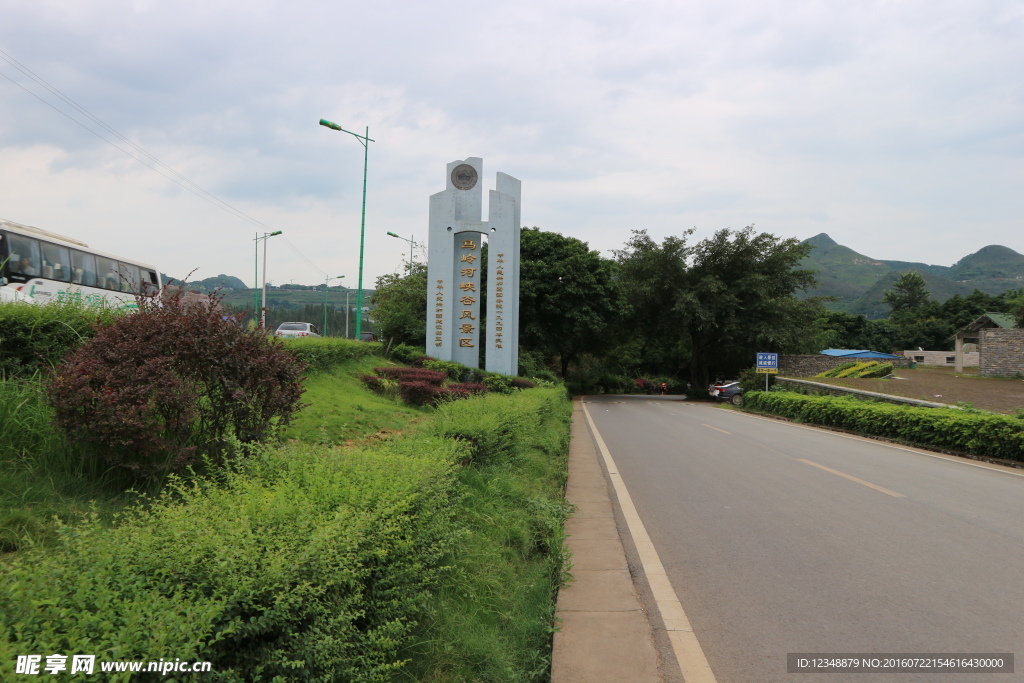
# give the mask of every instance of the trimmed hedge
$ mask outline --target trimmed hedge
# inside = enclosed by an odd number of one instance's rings
[[[856,366],[857,362],[846,362],[816,375],[818,377],[836,377],[841,373]]]
[[[452,502],[457,499],[455,463],[467,457],[468,447],[450,440],[419,437],[356,452],[302,445],[257,454],[244,471],[227,474],[220,484],[197,482],[178,485],[147,507],[132,509],[116,529],[105,528],[95,520],[85,526],[64,529],[59,547],[25,552],[0,570],[0,671],[12,669],[17,655],[30,653],[96,654],[100,660],[152,660],[171,657],[212,662],[212,672],[205,680],[228,681],[283,680],[385,681],[404,664],[400,653],[425,610],[444,557],[459,535]]]
[[[862,434],[899,439],[913,444],[1003,459],[1024,461],[1024,422],[1013,417],[977,411],[913,407],[866,401],[850,397],[814,396],[788,392],[751,392],[744,395],[744,409],[778,415],[800,421],[845,429]]]
[[[439,387],[447,378],[445,372],[441,371],[416,368],[410,368],[395,366],[390,367],[379,367],[373,368],[374,372],[379,376],[390,379],[394,379],[403,382],[425,382]]]
[[[364,342],[341,338],[329,338],[302,337],[282,339],[285,348],[292,352],[298,359],[305,363],[309,371],[324,371],[354,359],[381,354],[383,346],[379,343]]]

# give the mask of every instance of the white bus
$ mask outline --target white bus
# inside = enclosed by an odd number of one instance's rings
[[[152,297],[161,290],[160,272],[153,266],[96,251],[79,240],[0,218],[0,300],[21,300],[37,303],[77,299],[91,305],[115,307],[134,310],[138,308],[135,296],[138,292]]]

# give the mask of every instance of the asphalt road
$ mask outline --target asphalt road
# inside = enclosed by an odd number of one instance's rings
[[[648,397],[586,397],[588,409],[616,464],[718,681],[950,681],[1024,681],[1024,661],[1017,662],[1014,674],[786,674],[786,653],[1014,653],[1024,659],[1024,476],[900,447],[716,408],[710,404]]]

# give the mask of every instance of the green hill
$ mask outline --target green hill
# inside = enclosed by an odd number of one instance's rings
[[[958,261],[950,270],[950,277],[972,288],[977,288],[990,294],[998,294],[1008,289],[1016,289],[1024,286],[1024,256],[1013,250],[999,245],[990,245]]]
[[[846,312],[853,314],[862,314],[869,318],[875,319],[888,317],[891,308],[881,301],[885,291],[891,289],[903,272],[893,271],[878,280],[866,291],[846,308]],[[973,288],[932,273],[918,270],[925,281],[931,298],[943,302],[957,294],[965,296],[973,292]]]
[[[816,288],[805,293],[806,296],[831,296],[836,300],[828,304],[831,309],[863,314],[872,319],[888,316],[888,307],[881,302],[882,293],[891,287],[900,274],[908,270],[915,270],[925,277],[932,297],[941,302],[957,294],[968,295],[976,289],[994,295],[1024,286],[1024,256],[1005,246],[991,245],[965,257],[952,266],[931,265],[915,262],[876,259],[866,256],[836,242],[824,232],[804,241],[815,249],[801,262],[800,267],[815,270],[819,283]]]

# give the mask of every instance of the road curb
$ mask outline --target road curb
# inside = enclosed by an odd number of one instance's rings
[[[608,484],[595,446],[583,416],[581,404],[577,401],[574,405],[570,445],[566,499],[577,508],[566,522],[566,546],[571,553],[573,581],[559,592],[556,612],[562,626],[554,635],[551,678],[552,683],[631,681],[635,683],[654,683],[662,681],[652,630],[637,594],[627,563],[625,550],[617,529]]]

